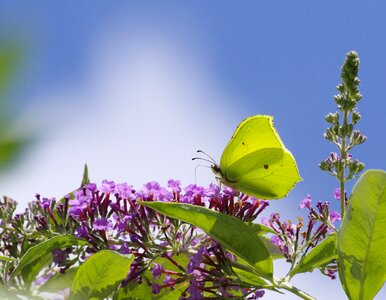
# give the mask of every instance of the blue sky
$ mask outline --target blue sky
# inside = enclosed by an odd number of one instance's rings
[[[321,3],[278,1],[211,1],[207,3],[167,1],[113,1],[54,2],[38,1],[31,2],[2,0],[0,4],[0,37],[11,37],[22,42],[26,55],[10,98],[18,107],[20,119],[39,128],[40,138],[17,166],[1,179],[0,191],[23,203],[31,199],[36,192],[57,197],[78,185],[84,161],[89,164],[92,179],[98,182],[105,178],[126,181],[139,185],[153,179],[165,183],[168,178],[181,178],[185,185],[195,181],[194,164],[190,160],[196,149],[204,149],[219,161],[222,151],[239,122],[250,115],[267,114],[274,116],[276,126],[285,144],[295,156],[303,179],[286,199],[272,204],[272,209],[282,211],[285,217],[293,218],[299,213],[297,205],[309,192],[315,200],[333,200],[332,194],[337,184],[332,177],[318,170],[318,162],[336,149],[322,138],[326,125],[323,116],[336,110],[332,97],[340,80],[340,68],[348,50],[358,50],[361,61],[360,77],[363,99],[358,106],[363,118],[358,126],[368,138],[367,142],[353,151],[354,156],[365,162],[367,168],[386,168],[383,150],[386,146],[385,135],[382,131],[386,107],[383,90],[386,82],[386,5],[381,1],[372,1],[371,5],[362,1],[325,1]],[[209,170],[201,168],[197,173],[198,183],[206,184],[214,179]],[[330,281],[320,281],[316,295],[322,298]],[[302,281],[308,276],[316,280],[320,276],[307,274]],[[289,299],[288,296],[276,297],[271,299]]]

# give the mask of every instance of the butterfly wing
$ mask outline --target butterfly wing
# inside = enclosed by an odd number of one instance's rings
[[[220,163],[220,168],[223,175],[222,182],[228,186],[259,198],[270,199],[276,199],[284,197],[295,184],[301,179],[294,159],[291,153],[286,149],[273,125],[273,117],[258,115],[246,119],[239,125],[223,153]]]
[[[271,116],[257,115],[246,119],[240,123],[225,149],[221,157],[220,166],[222,170],[229,169],[231,165],[243,157],[262,149],[271,148],[285,148],[273,126],[273,119]]]

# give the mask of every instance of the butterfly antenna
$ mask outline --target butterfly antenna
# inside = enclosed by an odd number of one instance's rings
[[[195,157],[191,159],[194,160],[200,160],[208,162],[211,164],[216,164],[214,162],[208,159],[199,157]]]
[[[195,183],[197,186],[197,171],[198,167],[203,167],[210,168],[208,166],[204,165],[197,165],[195,168]]]
[[[201,150],[197,150],[197,153],[201,153],[208,157],[213,164],[216,164],[216,161],[209,155],[205,152]]]

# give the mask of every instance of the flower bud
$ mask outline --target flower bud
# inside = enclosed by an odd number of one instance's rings
[[[344,91],[344,85],[343,84],[340,84],[335,88],[341,93],[345,92]]]
[[[362,143],[366,141],[367,137],[361,134],[359,130],[354,130],[351,135],[350,140],[352,145],[357,145]]]
[[[333,141],[335,137],[335,136],[332,132],[331,128],[328,128],[324,134],[323,136],[325,136],[323,137],[329,141]]]
[[[355,125],[361,118],[361,116],[358,111],[354,110],[352,113],[352,124]]]
[[[325,116],[325,120],[329,123],[333,124],[337,124],[339,120],[339,116],[338,112],[334,113],[329,113],[329,114]]]

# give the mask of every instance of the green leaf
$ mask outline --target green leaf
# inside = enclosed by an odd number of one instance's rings
[[[280,248],[274,245],[268,237],[263,236],[259,236],[259,237],[264,244],[273,259],[279,259],[284,258],[284,256],[280,250]]]
[[[18,61],[20,60],[21,52],[21,48],[17,46],[12,43],[8,42],[4,47],[4,43],[2,43],[2,47],[0,49],[0,96],[3,91],[6,87],[12,77],[17,65]]]
[[[0,255],[0,260],[9,261],[16,261],[16,259],[11,257]]]
[[[356,299],[360,300],[371,299],[376,295],[386,280],[386,237],[385,233],[386,223],[386,172],[382,170],[367,170],[359,179],[353,189],[349,202],[348,208],[342,222],[338,239],[338,256],[339,276],[343,287],[349,299]]]
[[[76,274],[79,267],[73,267],[67,270],[66,270],[64,274],[59,272],[60,273],[57,273],[46,282],[39,288],[40,291],[45,292],[49,292],[54,293],[70,287],[72,286],[74,278]]]
[[[30,143],[32,139],[30,135],[27,135],[28,129],[24,128],[21,130],[20,126],[14,122],[14,118],[11,112],[12,104],[6,97],[7,97],[5,90],[10,87],[14,78],[15,72],[22,58],[22,47],[11,40],[0,40],[0,172],[5,172],[5,168],[9,167],[18,159],[28,143]]]
[[[71,289],[71,299],[103,299],[107,297],[115,291],[120,283],[127,275],[134,257],[135,256],[125,256],[110,250],[102,250],[88,258],[79,268],[75,276]]]
[[[201,229],[214,239],[236,255],[243,259],[255,269],[262,277],[272,279],[273,267],[272,258],[264,244],[252,228],[242,221],[231,216],[219,213],[203,207],[188,204],[157,202],[140,202],[140,204],[156,210],[170,217],[175,218],[193,225]]]
[[[256,274],[252,272],[247,271],[242,269],[236,268],[238,267],[233,266],[233,269],[234,271],[242,282],[246,283],[253,286],[257,288],[261,288],[262,287],[267,286],[267,282]]]
[[[258,275],[256,273],[254,269],[244,260],[239,257],[238,256],[236,261],[231,262],[232,268],[232,269],[236,274],[242,282],[252,285],[259,288],[265,286],[267,286],[267,282],[262,278]]]
[[[263,235],[268,233],[277,234],[273,229],[262,224],[258,224],[249,222],[243,222],[252,230],[257,234],[259,239],[263,242],[268,251],[274,260],[275,259],[284,258],[284,257],[279,248],[273,244],[269,238]]]
[[[269,227],[266,226],[262,224],[258,224],[249,222],[245,222],[246,225],[248,226],[259,235],[268,234],[266,233],[278,234],[274,230]]]
[[[41,261],[41,257],[49,253],[54,250],[68,247],[78,245],[85,245],[89,244],[85,241],[77,238],[71,235],[63,235],[61,236],[57,236],[50,239],[32,247],[28,249],[21,259],[18,265],[12,273],[10,280],[11,281],[19,274],[28,266],[30,268],[29,264],[38,264],[42,268],[46,265]]]
[[[90,183],[88,171],[88,167],[86,163],[84,166],[84,170],[81,184],[80,188],[82,188],[86,185]]]
[[[40,257],[33,263],[28,264],[21,270],[21,274],[23,278],[26,289],[27,290],[29,290],[32,282],[35,280],[37,276],[43,268],[49,265],[52,260],[52,254],[50,253],[46,253]]]
[[[291,278],[296,274],[301,273],[312,271],[316,268],[323,267],[337,257],[336,242],[337,244],[337,234],[331,234],[324,240],[314,248],[305,256],[301,259],[294,269],[289,274]]]
[[[5,133],[0,134],[0,169],[7,167],[11,162],[18,158],[21,152],[27,145],[29,141],[27,137],[17,133],[13,134],[6,132],[10,129],[7,128]]]

